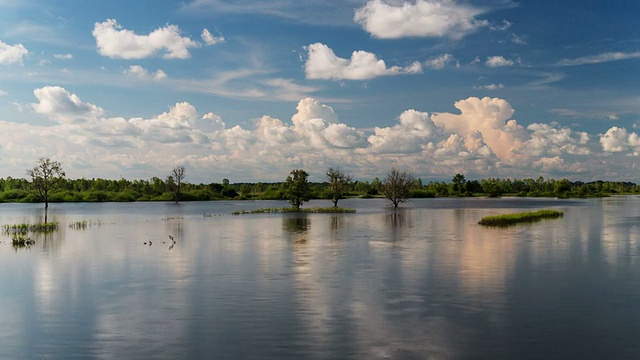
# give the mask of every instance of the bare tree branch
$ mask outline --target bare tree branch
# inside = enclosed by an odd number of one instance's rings
[[[414,186],[414,179],[412,174],[406,171],[400,171],[393,167],[391,171],[392,172],[388,173],[382,184],[382,191],[386,198],[390,200],[396,209],[400,203],[405,202],[409,194],[409,190]]]

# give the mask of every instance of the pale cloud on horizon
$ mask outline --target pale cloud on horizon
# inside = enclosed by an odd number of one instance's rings
[[[331,107],[313,98],[301,99],[290,122],[265,115],[254,120],[252,126],[227,126],[220,116],[211,112],[201,115],[194,106],[186,102],[178,103],[159,115],[149,118],[133,118],[109,117],[102,108],[84,101],[62,87],[49,86],[33,90],[37,101],[30,108],[52,120],[53,124],[39,126],[3,121],[0,125],[7,130],[0,135],[0,141],[4,144],[2,157],[10,160],[7,165],[9,171],[20,173],[39,157],[49,156],[63,162],[70,177],[99,177],[112,178],[114,174],[146,178],[161,176],[176,163],[185,164],[190,170],[190,181],[219,181],[218,177],[233,177],[241,181],[279,181],[293,168],[306,168],[319,178],[328,166],[339,166],[360,179],[383,175],[392,165],[410,169],[419,176],[428,176],[432,173],[462,172],[471,175],[490,174],[494,176],[525,177],[534,172],[548,177],[552,174],[581,174],[598,169],[600,175],[607,174],[596,157],[608,154],[619,154],[631,161],[640,148],[640,139],[637,134],[613,127],[605,135],[593,137],[555,124],[532,124],[525,128],[512,118],[515,111],[507,101],[496,98],[469,98],[455,102],[458,113],[431,113],[410,109],[399,114],[396,125],[376,128],[371,132],[357,129],[341,121]],[[210,169],[218,169],[213,179]]]

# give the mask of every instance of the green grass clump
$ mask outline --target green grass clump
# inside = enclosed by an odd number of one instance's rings
[[[76,222],[69,223],[68,226],[70,229],[77,230],[86,230],[89,226],[90,228],[90,222],[86,221],[74,221]]]
[[[542,219],[554,218],[558,218],[564,215],[562,211],[545,209],[532,212],[526,212],[489,216],[483,217],[478,224],[488,226],[509,226],[517,223],[538,221]]]
[[[47,222],[49,223],[27,224],[24,223],[20,224],[6,224],[2,226],[4,233],[22,233],[33,232],[46,233],[54,231],[58,229],[58,223],[54,222]]]
[[[98,219],[99,220],[91,220],[75,221],[68,224],[68,228],[74,230],[84,230],[92,228],[94,226],[99,226],[97,227],[107,224],[105,223]]]
[[[291,207],[287,208],[264,208],[247,211],[243,209],[241,210],[232,212],[232,215],[254,214],[263,213],[354,213],[357,211],[355,209],[336,207],[326,207],[306,208],[302,208],[298,209]]]
[[[12,245],[17,248],[28,247],[32,246],[36,242],[27,236],[23,233],[13,233],[12,236]]]

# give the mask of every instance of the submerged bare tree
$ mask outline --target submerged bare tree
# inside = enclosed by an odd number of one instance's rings
[[[334,207],[337,207],[338,201],[343,198],[350,184],[352,179],[350,175],[346,175],[338,168],[329,167],[326,174],[329,179],[329,190],[332,197],[332,202],[334,203]]]
[[[397,208],[399,204],[405,201],[409,194],[410,189],[414,186],[414,179],[412,174],[406,171],[401,171],[393,167],[391,171],[392,172],[388,173],[382,184],[382,192],[386,198],[390,200],[395,208]]]
[[[66,176],[59,162],[50,160],[49,158],[40,158],[37,162],[35,168],[27,170],[27,173],[31,179],[31,184],[32,190],[41,201],[45,203],[45,224],[47,221],[47,214],[49,198],[52,191]]]
[[[176,204],[179,202],[180,196],[181,187],[182,183],[186,176],[186,170],[184,166],[180,165],[173,168],[171,173],[167,179],[167,185],[169,189],[173,194],[174,199]]]

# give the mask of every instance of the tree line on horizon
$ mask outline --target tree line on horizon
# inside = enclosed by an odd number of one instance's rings
[[[231,199],[242,200],[289,200],[294,209],[310,199],[330,199],[336,207],[339,199],[350,197],[370,198],[375,197],[387,197],[396,208],[406,198],[457,197],[486,196],[493,197],[505,196],[538,197],[595,197],[619,194],[640,194],[640,187],[633,182],[595,181],[587,182],[538,178],[534,179],[489,178],[478,180],[467,180],[463,174],[455,174],[450,182],[440,181],[431,181],[425,184],[420,178],[414,178],[409,172],[392,169],[382,180],[377,177],[370,181],[354,180],[338,168],[329,168],[326,172],[326,182],[308,182],[308,172],[301,169],[293,170],[283,182],[248,182],[230,183],[228,179],[223,179],[221,183],[194,184],[187,181],[187,172],[184,166],[176,166],[165,179],[156,177],[146,180],[113,180],[97,178],[67,179],[60,163],[42,157],[33,169],[26,170],[30,178],[0,178],[0,202],[44,202],[46,207],[49,202],[124,202],[147,201],[201,201]]]

